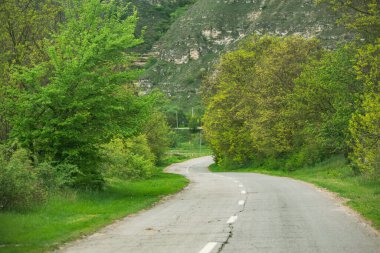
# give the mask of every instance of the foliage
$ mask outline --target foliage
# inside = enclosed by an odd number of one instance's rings
[[[191,7],[172,24],[164,35],[155,44],[154,51],[160,52],[160,59],[144,73],[144,80],[148,80],[155,86],[159,87],[170,95],[173,103],[177,105],[187,114],[191,111],[191,107],[202,107],[198,91],[204,76],[210,72],[214,64],[219,61],[221,55],[236,48],[241,39],[254,34],[275,34],[281,36],[289,36],[293,34],[299,34],[303,36],[320,38],[322,44],[333,48],[336,42],[352,38],[342,27],[335,24],[336,15],[322,6],[315,5],[312,1],[298,0],[286,1],[280,0],[262,1],[252,1],[248,4],[244,1],[236,1],[232,4],[228,1],[197,0]],[[199,58],[190,56],[196,49],[199,54]],[[186,61],[182,64],[176,64],[182,60]]]
[[[380,176],[380,131],[379,127],[380,123],[380,37],[375,44],[370,44],[363,47],[359,50],[358,57],[358,62],[356,66],[357,74],[359,79],[364,82],[364,92],[362,105],[353,116],[350,125],[350,130],[352,137],[352,144],[353,152],[351,157],[355,164],[363,171],[370,174]]]
[[[254,37],[243,44],[240,49],[225,55],[217,68],[216,73],[211,82],[205,84],[204,92],[206,96],[207,110],[204,118],[206,135],[215,153],[219,164],[230,163],[243,164],[255,159],[261,160],[267,158],[279,158],[290,152],[295,147],[293,142],[295,127],[294,122],[288,122],[288,115],[287,96],[292,93],[295,86],[294,79],[298,77],[307,63],[320,57],[321,51],[318,41],[314,40],[308,40],[295,36],[282,39],[267,36],[260,38]]]
[[[349,128],[351,137],[350,145],[349,146],[352,150],[350,157],[354,164],[354,168],[369,175],[374,176],[379,175],[380,167],[379,132],[378,128],[380,116],[379,75],[379,58],[380,52],[379,48],[380,20],[380,5],[379,1],[371,0],[360,1],[342,0],[319,0],[316,2],[327,2],[334,10],[343,16],[339,21],[352,31],[356,32],[358,36],[358,46],[357,63],[355,64],[356,76],[360,81],[363,87],[361,101],[361,103],[356,112],[352,114]]]
[[[151,151],[154,154],[155,158],[154,160],[157,165],[162,159],[170,143],[170,139],[169,138],[171,134],[171,130],[168,124],[166,119],[165,114],[155,109],[150,115],[149,119],[145,124],[144,133]]]
[[[134,34],[137,20],[136,11],[130,16],[125,16],[129,6],[117,1],[104,2],[97,0],[65,1],[65,23],[60,26],[57,33],[52,36],[53,40],[52,44],[48,49],[48,60],[31,69],[21,69],[16,78],[26,87],[25,91],[20,91],[14,104],[17,114],[12,120],[12,137],[18,139],[23,147],[30,149],[36,157],[37,161],[65,163],[75,165],[80,171],[76,179],[76,186],[91,188],[101,188],[104,182],[99,169],[99,145],[108,142],[113,135],[118,134],[129,136],[135,133],[143,120],[143,115],[146,101],[135,96],[132,90],[124,85],[137,75],[136,71],[130,70],[131,58],[124,51],[142,42],[140,38],[135,38]]]
[[[103,145],[103,158],[104,156],[103,172],[106,177],[113,177],[125,179],[149,178],[154,172],[154,162],[155,158],[148,145],[146,136],[141,135],[139,136],[130,138],[124,142],[121,138],[114,138],[110,143]]]
[[[7,140],[11,126],[8,118],[12,115],[13,109],[6,107],[7,103],[6,88],[10,86],[18,86],[12,79],[10,74],[15,65],[31,66],[44,60],[47,58],[47,53],[44,49],[50,42],[46,39],[52,31],[54,31],[61,19],[61,7],[56,1],[50,0],[21,0],[17,1],[11,0],[2,0],[0,6],[0,43],[0,140]],[[19,89],[24,89],[23,84],[18,84]]]
[[[176,193],[188,184],[188,180],[184,176],[165,173],[161,172],[146,180],[133,180],[129,181],[114,179],[109,181],[104,191],[67,191],[63,194],[57,194],[50,196],[44,204],[36,206],[32,212],[22,212],[6,211],[0,212],[0,245],[2,245],[0,252],[8,252],[19,253],[30,252],[34,253],[41,252],[47,252],[56,250],[58,246],[68,241],[78,239],[84,235],[91,234],[98,230],[102,227],[126,216],[150,207],[164,196]]]
[[[380,5],[379,1],[373,0],[362,0],[358,1],[348,0],[316,0],[316,2],[321,3],[328,3],[333,10],[343,16],[337,21],[344,25],[351,30],[355,31],[361,36],[358,38],[364,39],[371,43],[375,41],[380,33]]]
[[[353,67],[355,63],[355,54],[349,46],[332,51],[326,52],[320,60],[314,61],[307,65],[299,77],[295,81],[296,84],[292,93],[287,97],[288,109],[287,116],[289,121],[296,122],[295,141],[295,151],[301,152],[291,159],[295,159],[298,165],[294,164],[288,166],[297,168],[306,165],[310,165],[336,154],[343,154],[347,156],[350,149],[347,142],[350,140],[349,123],[352,113],[356,110],[360,100],[360,96],[362,92],[362,85],[356,78],[355,72]]]
[[[8,161],[3,152],[0,153],[1,158],[0,159],[0,209],[26,209],[37,203],[40,203],[46,196],[46,192],[38,175],[32,165],[28,152],[24,149],[17,149],[12,155]]]

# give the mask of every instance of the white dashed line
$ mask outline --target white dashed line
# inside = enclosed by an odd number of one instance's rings
[[[230,224],[234,223],[237,219],[239,217],[235,216],[231,216],[228,220],[227,223]]]
[[[240,194],[244,194],[248,193],[244,190],[240,192],[242,193]]]
[[[243,185],[241,184],[239,184],[239,187],[243,187]]]
[[[233,181],[236,183],[238,183],[238,181],[236,180]]]
[[[217,242],[210,242],[206,244],[199,253],[210,253],[214,248],[217,244]]]
[[[244,205],[245,201],[243,200],[239,200],[238,205]]]

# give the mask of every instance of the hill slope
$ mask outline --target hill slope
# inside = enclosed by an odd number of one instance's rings
[[[347,38],[342,29],[335,25],[335,17],[324,8],[313,4],[313,0],[225,0],[199,0],[172,24],[167,32],[156,44],[154,48],[160,53],[157,60],[148,70],[143,77],[141,83],[151,86],[157,86],[171,96],[176,104],[178,104],[187,111],[193,106],[199,105],[198,89],[203,75],[209,71],[218,59],[220,54],[232,48],[243,38],[251,34],[262,34],[267,33],[282,36],[294,34],[301,34],[307,37],[318,37],[323,41],[324,45],[329,46],[340,40]]]

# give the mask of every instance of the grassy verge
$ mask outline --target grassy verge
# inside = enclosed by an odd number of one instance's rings
[[[234,171],[235,172],[252,172],[261,173],[278,176],[290,177],[312,183],[316,185],[337,193],[342,197],[348,199],[347,205],[351,207],[373,223],[374,227],[380,230],[380,181],[367,179],[360,176],[355,176],[343,157],[335,157],[311,167],[289,172],[280,170],[268,170],[264,168],[245,168],[230,170],[221,168],[215,165],[210,165],[210,170],[216,172]]]
[[[105,191],[101,192],[69,192],[53,196],[43,205],[35,208],[24,213],[20,212],[0,212],[0,252],[41,252],[55,248],[62,243],[79,237],[82,235],[91,233],[109,223],[130,214],[151,206],[156,202],[160,200],[163,196],[177,192],[187,185],[188,180],[181,176],[172,174],[165,174],[160,172],[148,180],[134,181],[110,180]]]

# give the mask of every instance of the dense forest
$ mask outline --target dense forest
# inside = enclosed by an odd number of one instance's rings
[[[380,97],[379,93],[380,77],[380,6],[378,1],[343,1],[327,0],[318,2],[327,4],[335,11],[343,15],[336,21],[345,26],[355,37],[354,41],[335,45],[334,49],[327,49],[321,45],[320,40],[295,35],[287,37],[261,36],[252,36],[241,42],[238,49],[224,55],[212,74],[203,82],[203,94],[206,110],[204,126],[208,140],[216,156],[217,163],[223,167],[234,167],[249,166],[291,170],[315,164],[335,155],[344,155],[351,165],[355,173],[365,175],[372,178],[378,178],[380,174]]]

